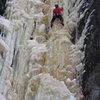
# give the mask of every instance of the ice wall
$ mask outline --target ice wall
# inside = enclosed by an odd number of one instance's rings
[[[3,57],[1,62],[0,62],[2,66],[0,70],[1,74],[0,81],[0,93],[8,100],[79,100],[82,98],[81,87],[77,79],[78,78],[77,76],[82,69],[82,65],[81,62],[85,54],[81,52],[79,46],[80,48],[81,44],[74,45],[71,41],[71,35],[77,25],[78,10],[81,5],[82,1],[80,0],[51,0],[53,1],[45,0],[14,0],[12,1],[8,1],[7,3],[6,16],[7,14],[6,19],[2,20],[4,24],[6,20],[8,24],[8,26],[4,25],[4,29],[1,31],[5,34],[5,44],[6,42],[9,49],[7,52],[3,52]],[[64,21],[64,27],[61,26],[59,21],[55,21],[54,26],[51,30],[50,25],[50,21],[52,17],[52,11],[54,3],[59,3],[64,9],[64,15],[63,13]],[[0,24],[1,28],[3,24]]]

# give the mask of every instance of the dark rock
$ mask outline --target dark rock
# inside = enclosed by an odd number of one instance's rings
[[[78,39],[80,38],[82,34],[85,34],[86,36],[84,43],[87,46],[84,48],[85,54],[84,62],[85,64],[84,68],[86,72],[83,75],[83,79],[82,83],[84,98],[85,96],[86,100],[100,100],[100,0],[84,0],[84,2],[79,11],[79,17],[81,13],[85,13],[83,18],[79,20],[77,30],[79,36]],[[83,33],[83,31],[85,27],[87,27],[85,33]]]
[[[6,8],[5,3],[6,5],[6,0],[0,0],[0,15],[3,15]]]

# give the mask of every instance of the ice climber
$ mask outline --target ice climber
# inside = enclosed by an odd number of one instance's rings
[[[51,28],[53,25],[54,20],[55,22],[55,19],[60,19],[62,25],[64,26],[62,14],[63,8],[60,8],[58,4],[55,4],[55,8],[53,10],[53,17],[51,21]]]

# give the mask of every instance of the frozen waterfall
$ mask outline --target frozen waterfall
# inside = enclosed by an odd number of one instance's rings
[[[81,37],[80,41],[75,44],[74,45],[71,41],[72,37],[72,34],[74,30],[77,26],[78,18],[79,17],[78,12],[79,9],[83,3],[83,0],[7,0],[6,4],[7,6],[5,13],[5,17],[0,17],[0,29],[3,36],[0,37],[0,54],[1,52],[0,59],[0,100],[81,100],[83,97],[81,87],[79,84],[79,79],[80,75],[83,71],[83,66],[82,61],[84,57],[84,53],[80,49],[83,45],[85,35]],[[57,3],[62,7],[64,8],[63,14],[64,22],[64,27],[60,26],[60,22],[55,21],[54,26],[53,28],[50,28],[50,22],[52,17],[52,13],[53,7],[55,3]]]

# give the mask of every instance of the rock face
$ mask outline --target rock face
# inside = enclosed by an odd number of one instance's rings
[[[99,18],[100,14],[99,9],[100,11],[100,1],[98,0],[84,0],[84,2],[79,11],[80,13],[80,17],[82,13],[83,14],[82,18],[80,18],[78,25],[78,35],[79,37],[83,35],[84,33],[85,35],[84,43],[85,47],[84,48],[85,52],[85,56],[84,60],[85,66],[84,65],[85,73],[83,75],[83,91],[84,95],[86,98],[86,100],[100,100],[100,86],[99,81],[100,81],[99,77],[100,71],[100,51],[99,53],[100,49],[100,23]]]
[[[0,15],[3,15],[5,10],[5,8],[6,0],[0,0]]]

